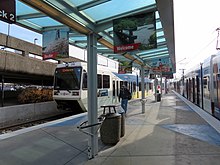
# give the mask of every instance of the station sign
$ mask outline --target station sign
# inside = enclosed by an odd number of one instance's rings
[[[114,53],[127,52],[137,50],[147,50],[152,49],[157,47],[156,30],[156,25],[155,12],[152,12],[148,13],[131,16],[125,17],[113,20],[113,31],[114,49]]]
[[[42,57],[43,55],[43,60],[50,59],[56,59],[56,60],[64,58],[68,58],[69,56],[69,29],[67,28],[61,28],[63,29],[58,29],[47,31],[43,33],[43,50]]]
[[[0,0],[0,20],[1,20],[10,24],[15,23],[16,23],[16,7],[15,3],[16,4],[15,0]]]

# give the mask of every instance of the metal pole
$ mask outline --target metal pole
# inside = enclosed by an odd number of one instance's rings
[[[160,91],[162,97],[162,71],[160,74]]]
[[[98,116],[97,109],[97,36],[93,33],[92,33],[88,35],[87,43],[88,47],[87,59],[89,60],[87,62],[88,64],[87,68],[88,72],[88,124],[90,125],[95,124],[99,121],[97,121]],[[89,159],[91,159],[95,157],[98,153],[98,135],[96,127],[91,127],[90,129],[90,133],[94,136],[89,136],[88,145],[88,155]]]
[[[1,106],[4,107],[4,75],[2,75],[2,84],[1,89],[2,93],[1,98]]]
[[[183,76],[182,74],[183,78],[183,83],[182,81],[183,89],[183,96],[185,96],[184,91],[184,84],[185,86],[184,81],[185,81],[184,78],[184,70],[186,69],[183,69],[182,72]]]
[[[166,93],[167,95],[168,91],[167,78],[165,78],[165,95]]]
[[[141,102],[142,104],[142,113],[145,113],[145,101],[146,103],[145,98],[145,94],[144,83],[145,85],[144,78],[144,66],[141,66],[141,84],[142,98]]]
[[[158,81],[156,75],[155,77],[154,83],[155,93],[155,100],[157,103],[157,89]]]
[[[138,74],[136,78],[137,78],[137,98],[139,98],[139,83],[138,78],[139,80],[138,76]]]

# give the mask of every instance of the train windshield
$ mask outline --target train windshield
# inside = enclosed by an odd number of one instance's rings
[[[57,68],[55,72],[55,76],[54,89],[59,90],[78,90],[80,89],[80,85],[82,69],[81,67],[75,67],[73,68]]]

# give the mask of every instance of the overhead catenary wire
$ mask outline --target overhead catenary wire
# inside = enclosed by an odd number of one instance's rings
[[[212,44],[214,43],[212,42],[216,42],[216,36],[213,36],[209,42],[205,42],[208,44],[204,44],[204,45],[200,50],[199,48],[198,52],[191,56],[189,57],[191,58],[187,57],[183,59],[187,60],[184,62],[179,63],[182,65],[181,68],[185,68],[187,70],[191,68],[192,67],[191,64],[195,63],[196,58],[198,58],[202,53],[206,49]],[[210,54],[206,54],[206,55],[199,59],[197,60],[199,60],[198,63],[199,65],[199,62],[203,62],[201,61],[203,60],[210,56]],[[217,29],[216,29],[214,30],[213,30],[211,34],[214,35],[212,34],[216,33]],[[216,46],[213,46],[213,50],[218,50],[214,47]],[[193,56],[193,61],[192,59]],[[195,66],[194,64],[193,66]],[[220,31],[220,28],[219,29]],[[220,48],[219,49],[220,51]]]
[[[200,55],[201,55],[202,50],[203,51],[215,41],[216,41],[216,38],[213,38],[210,42],[201,49],[197,52],[199,53],[196,53],[193,57],[194,59],[198,57]],[[185,66],[191,63],[191,62],[195,62],[191,60],[193,59],[188,59],[189,61],[185,63],[184,62],[184,66]],[[206,58],[208,56],[210,56],[210,54],[206,54],[208,55],[203,58]]]

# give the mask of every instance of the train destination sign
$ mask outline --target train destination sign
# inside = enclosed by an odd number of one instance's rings
[[[0,0],[0,20],[1,20],[8,23],[13,24],[11,23],[16,23],[16,13],[15,0]]]

